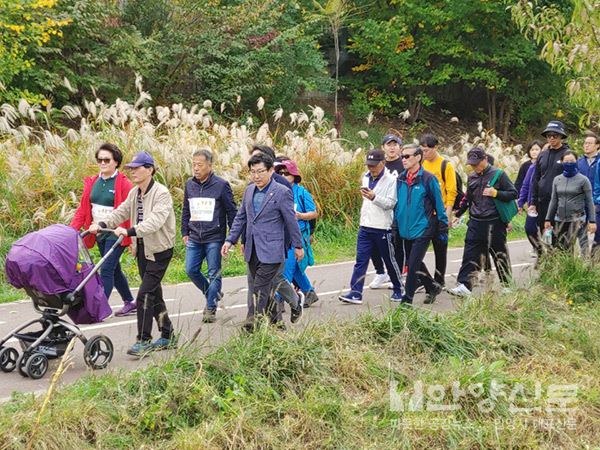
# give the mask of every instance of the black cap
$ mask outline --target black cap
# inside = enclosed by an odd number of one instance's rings
[[[382,150],[378,149],[373,149],[368,152],[366,159],[366,164],[372,166],[374,166],[385,160],[385,154]]]
[[[546,134],[551,133],[555,133],[559,134],[565,138],[568,136],[565,132],[564,125],[561,121],[555,120],[549,122],[544,130],[541,134],[546,138]]]
[[[467,154],[467,164],[472,165],[476,165],[486,158],[487,155],[483,149],[477,147],[473,147]]]
[[[397,143],[401,146],[403,145],[403,141],[402,140],[399,136],[392,134],[388,134],[384,136],[382,140],[382,145],[384,145],[389,142],[392,141],[393,141]]]

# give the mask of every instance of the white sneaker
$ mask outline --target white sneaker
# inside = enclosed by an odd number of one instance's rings
[[[376,274],[369,286],[370,289],[386,289],[391,287],[391,281],[388,274],[384,273],[385,274]]]
[[[462,297],[467,297],[471,295],[472,295],[472,293],[464,284],[460,283],[455,287],[453,288],[448,290],[448,292],[452,295]]]

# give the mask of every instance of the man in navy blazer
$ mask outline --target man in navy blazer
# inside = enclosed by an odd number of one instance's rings
[[[253,183],[246,188],[239,208],[234,220],[228,237],[223,245],[221,252],[223,256],[227,256],[230,247],[235,244],[245,229],[245,241],[244,256],[248,266],[249,283],[253,288],[252,301],[248,301],[248,313],[245,329],[253,329],[255,316],[268,315],[273,324],[281,320],[281,312],[273,298],[273,279],[285,261],[287,251],[285,239],[286,231],[295,250],[295,257],[299,262],[304,257],[301,234],[295,217],[293,196],[292,191],[278,183],[272,181],[274,161],[269,155],[259,153],[250,158],[248,165]]]

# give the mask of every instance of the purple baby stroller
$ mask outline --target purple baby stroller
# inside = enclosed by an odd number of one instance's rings
[[[0,370],[11,373],[16,367],[21,375],[35,379],[43,378],[48,368],[48,359],[61,357],[65,352],[69,342],[75,337],[80,339],[84,345],[84,360],[91,369],[104,369],[113,357],[113,345],[110,339],[100,334],[87,340],[76,324],[88,324],[100,322],[111,314],[112,310],[108,304],[100,279],[97,273],[109,253],[95,266],[78,232],[70,227],[57,224],[27,235],[14,243],[6,258],[5,269],[9,283],[17,288],[23,288],[32,300],[34,309],[43,317],[30,321],[14,330],[0,342]],[[3,345],[13,337],[19,341],[22,352],[19,356],[17,349]],[[27,332],[23,330],[37,323],[41,326],[41,330]],[[74,324],[61,319],[66,313]],[[121,236],[110,251],[123,241]]]

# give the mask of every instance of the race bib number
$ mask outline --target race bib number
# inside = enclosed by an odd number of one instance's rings
[[[106,220],[114,210],[114,207],[110,206],[106,206],[92,203],[92,213],[93,221],[96,223],[102,222],[106,222]]]
[[[213,220],[215,205],[215,198],[189,198],[190,212],[190,221],[203,221],[210,222]]]

